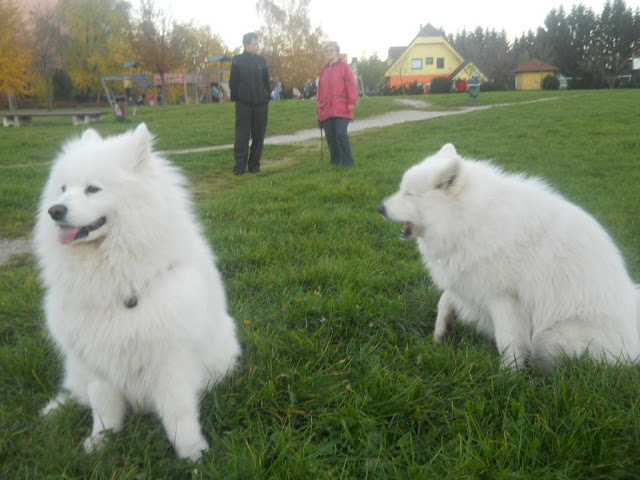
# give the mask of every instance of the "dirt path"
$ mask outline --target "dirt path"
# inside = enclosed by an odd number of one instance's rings
[[[349,128],[349,134],[360,132],[372,128],[379,128],[409,122],[419,121],[446,116],[463,114],[469,112],[491,108],[491,106],[482,106],[478,107],[471,107],[448,111],[428,111],[416,109],[412,110],[404,110],[392,112],[378,116],[361,120],[357,119],[350,123]],[[290,134],[268,136],[265,139],[265,145],[282,145],[298,143],[319,138],[320,134],[318,127],[313,129],[303,130]],[[234,148],[232,144],[221,145],[174,150],[167,150],[159,152],[162,154],[181,154],[205,152],[209,151]],[[425,102],[412,100],[400,100],[397,102],[415,108],[423,108],[429,105]]]
[[[25,238],[10,240],[4,239],[0,239],[0,266],[4,264],[9,260],[12,255],[17,254],[27,253],[31,251],[31,244],[29,240]]]

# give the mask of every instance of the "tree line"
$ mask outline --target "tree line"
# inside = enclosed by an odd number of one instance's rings
[[[73,96],[77,100],[101,101],[101,76],[122,73],[122,64],[136,60],[141,71],[161,75],[161,104],[169,103],[164,74],[170,72],[195,72],[204,67],[203,60],[215,54],[232,55],[239,52],[240,48],[230,49],[211,28],[194,22],[178,22],[151,0],[142,0],[135,11],[128,0],[59,0],[52,9],[42,6],[26,13],[16,0],[0,0],[0,93],[35,98],[39,104],[52,108],[54,98]],[[631,78],[631,60],[640,55],[640,9],[633,10],[622,0],[606,2],[600,15],[582,4],[574,5],[569,13],[560,7],[549,12],[542,27],[523,34],[510,43],[505,32],[481,28],[443,35],[464,58],[471,61],[490,79],[489,88],[508,89],[512,80],[511,72],[530,59],[536,58],[556,66],[565,76],[570,77],[574,88],[615,87],[624,79]],[[310,0],[257,0],[256,8],[265,25],[258,31],[272,76],[277,76],[285,87],[299,87],[316,77],[324,62],[321,45],[327,38],[321,28],[313,26],[309,11]],[[358,70],[365,92],[380,92],[384,85],[384,74],[389,66],[386,60],[374,55],[358,60]]]
[[[535,32],[530,30],[509,43],[506,32],[479,28],[472,30],[463,30],[455,34],[442,33],[449,43],[466,60],[472,61],[490,81],[486,89],[506,90],[513,88],[513,70],[532,59],[539,59],[558,68],[563,75],[570,78],[570,88],[611,88],[621,85],[640,86],[639,72],[632,76],[632,59],[640,56],[640,9],[633,10],[622,0],[607,1],[600,15],[582,4],[574,5],[568,13],[562,6],[549,12],[542,27]],[[358,61],[358,67],[366,89],[372,92],[384,91],[384,74],[388,66],[386,61],[375,56]]]
[[[77,100],[101,101],[101,76],[125,74],[121,66],[134,60],[142,71],[161,75],[162,104],[167,104],[167,88],[164,74],[173,71],[195,72],[205,59],[214,54],[232,54],[219,36],[212,32],[211,28],[191,22],[186,23],[175,21],[169,13],[158,8],[152,0],[142,0],[136,12],[127,0],[59,0],[55,6],[48,8],[42,4],[34,10],[26,12],[13,0],[0,0],[0,75],[0,92],[23,98],[29,96],[36,98],[41,105],[52,107],[53,99],[72,95]]]
[[[165,105],[169,102],[165,74],[172,72],[195,73],[208,67],[205,60],[214,55],[234,56],[242,47],[229,48],[210,26],[203,26],[195,22],[178,22],[151,0],[141,0],[136,10],[128,0],[60,0],[52,7],[41,4],[33,10],[25,11],[18,0],[0,0],[0,102],[2,94],[34,99],[41,105],[52,108],[54,99],[73,97],[76,101],[100,101],[102,93],[100,77],[137,73],[123,70],[122,65],[137,61],[137,72],[159,74],[161,85],[160,103]],[[314,28],[309,19],[309,0],[257,0],[256,9],[266,25],[258,31],[263,45],[263,55],[267,58],[271,73],[278,76],[285,87],[301,86],[310,79],[315,79],[323,64],[322,43],[326,37],[320,28]]]
[[[500,88],[504,88],[507,84],[511,71],[531,59],[536,58],[557,67],[562,74],[571,78],[574,88],[598,88],[605,86],[612,88],[621,83],[621,74],[631,75],[632,58],[640,56],[640,9],[633,10],[622,0],[607,1],[600,15],[582,4],[574,5],[568,13],[563,7],[552,9],[545,19],[544,26],[537,29],[536,33],[530,31],[518,38],[511,45],[507,42],[504,33],[478,29],[472,32],[462,32],[454,36],[449,35],[448,39],[457,51],[466,58],[470,59]]]

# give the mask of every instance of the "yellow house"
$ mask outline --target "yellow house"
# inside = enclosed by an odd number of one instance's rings
[[[543,79],[548,76],[555,76],[559,69],[540,60],[534,59],[517,68],[512,72],[515,76],[515,90],[541,90],[542,88]]]
[[[443,77],[456,82],[461,80],[467,83],[473,73],[479,73],[482,81],[486,81],[486,78],[473,63],[465,60],[446,40],[443,34],[431,25],[431,23],[421,27],[420,31],[408,47],[390,47],[389,52],[389,59],[392,63],[385,74],[388,88],[399,87],[415,82],[422,83],[425,90],[434,78]]]

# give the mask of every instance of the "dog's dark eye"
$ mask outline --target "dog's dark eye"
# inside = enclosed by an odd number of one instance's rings
[[[101,188],[98,187],[93,185],[89,185],[85,190],[85,193],[88,194],[93,194],[97,193],[101,191]]]
[[[66,192],[66,185],[63,185],[61,188],[61,190],[63,193]]]

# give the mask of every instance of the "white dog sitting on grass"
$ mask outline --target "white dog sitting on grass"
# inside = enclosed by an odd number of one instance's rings
[[[179,457],[198,462],[209,446],[199,424],[199,401],[202,393],[210,389],[234,367],[240,352],[235,323],[228,313],[224,287],[211,250],[196,218],[186,180],[174,165],[153,151],[153,138],[144,123],[133,131],[103,139],[95,130],[89,129],[79,138],[67,143],[55,161],[42,195],[35,231],[35,245],[46,291],[44,305],[47,327],[63,358],[65,368],[62,390],[45,408],[46,414],[70,398],[92,409],[94,429],[84,443],[87,451],[100,449],[107,430],[122,430],[126,414],[131,410],[157,413]]]
[[[492,338],[503,355],[503,365],[510,368],[520,368],[530,361],[549,371],[563,353],[574,357],[586,352],[594,357],[609,362],[636,362],[640,354],[640,290],[629,277],[620,253],[609,236],[593,217],[555,192],[540,180],[506,173],[489,163],[462,158],[450,143],[404,174],[399,191],[381,204],[379,210],[387,219],[403,223],[402,237],[416,239],[425,264],[434,282],[443,292],[439,302],[434,334],[435,342],[442,342],[456,317]]]

